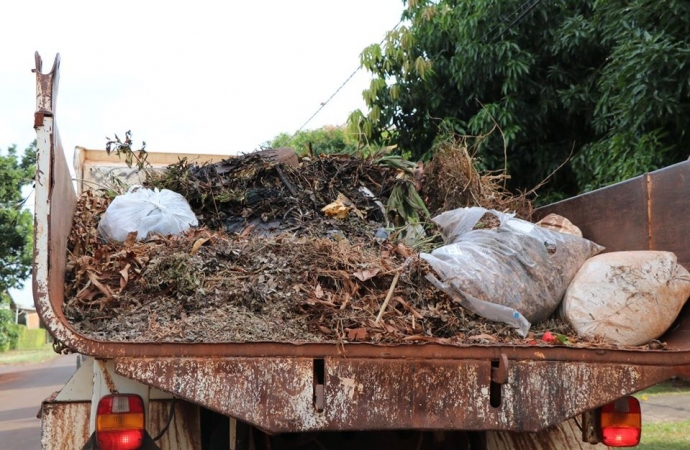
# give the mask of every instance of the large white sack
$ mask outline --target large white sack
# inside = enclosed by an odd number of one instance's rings
[[[629,251],[602,254],[591,258],[584,263],[573,279],[566,292],[562,305],[562,313],[565,319],[570,322],[579,335],[585,337],[598,336],[608,341],[623,345],[641,345],[659,337],[671,326],[690,294],[690,273],[678,263],[674,253],[659,251]]]
[[[137,232],[137,240],[145,239],[150,233],[156,233],[164,235],[179,235],[193,226],[198,226],[198,221],[185,198],[180,194],[170,190],[147,189],[134,185],[127,193],[116,197],[111,203],[99,223],[98,230],[104,237],[120,242],[124,242],[130,232]]]

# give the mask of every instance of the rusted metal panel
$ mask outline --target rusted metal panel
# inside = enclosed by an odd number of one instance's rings
[[[185,402],[178,401],[174,403],[175,410],[172,420],[168,429],[161,437],[157,443],[161,450],[176,450],[197,449],[201,448],[201,433],[200,428],[199,407]],[[154,401],[152,400],[149,405],[149,427],[148,431],[151,436],[157,436],[166,425],[169,415],[172,401]]]
[[[675,253],[680,263],[690,270],[690,235],[687,228],[690,218],[690,161],[682,163],[653,172],[648,175],[648,186],[650,193],[649,215],[650,229],[650,249],[671,251]]]
[[[666,342],[669,348],[690,351],[690,301],[688,301],[680,312],[677,320],[672,326],[660,339],[662,342]],[[686,365],[684,371],[689,374],[685,376],[690,376],[690,365]],[[678,370],[683,370],[680,366]]]
[[[68,403],[54,402],[44,402],[42,409],[41,443],[43,450],[51,450],[80,449],[85,445],[90,436],[89,429],[90,407],[90,402],[72,402]]]
[[[370,360],[330,359],[325,360],[326,375],[324,413],[329,424],[346,429],[393,429],[397,428],[424,429],[484,429],[492,421],[487,415],[491,369],[490,361],[385,361],[372,364]]]
[[[313,398],[313,373],[312,360],[303,358],[229,359],[213,358],[157,358],[153,359],[116,359],[115,370],[122,375],[171,393],[191,402],[254,424],[271,423],[271,429],[287,431],[299,428],[308,429],[322,429],[326,418],[314,413]]]
[[[36,115],[42,117],[55,115],[57,97],[59,82],[59,77],[60,55],[56,55],[52,68],[47,76],[42,76],[42,59],[37,51],[35,54],[35,67],[32,71],[37,74],[36,111]]]
[[[535,219],[540,219],[551,213],[563,215],[569,219],[582,230],[584,236],[606,247],[606,251],[643,250],[661,250],[674,252],[681,264],[690,270],[690,237],[685,226],[690,220],[690,208],[687,203],[690,192],[690,161],[685,161],[611,186],[540,208],[534,212]]]
[[[535,221],[540,219],[551,213],[559,214],[567,218],[582,230],[583,236],[605,247],[607,251],[634,250],[645,250],[649,248],[648,196],[646,178],[642,176],[595,191],[578,196],[537,209],[534,213]]]
[[[548,361],[510,361],[506,383],[500,386],[500,401],[495,408],[491,401],[491,362],[466,360],[383,360],[340,358],[324,358],[324,405],[322,413],[314,406],[314,361],[306,358],[156,358],[138,359],[122,358],[116,360],[115,370],[123,375],[166,391],[194,403],[253,424],[271,432],[326,430],[358,430],[417,429],[535,431],[555,425],[573,416],[669,378],[673,375],[673,368],[611,364],[563,363]]]
[[[555,426],[535,433],[521,433],[489,431],[486,435],[486,450],[557,450],[561,449],[578,450],[603,450],[609,448],[608,446],[587,443],[582,441],[582,433],[578,418],[574,418]]]

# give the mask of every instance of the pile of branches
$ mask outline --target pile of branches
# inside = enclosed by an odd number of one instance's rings
[[[170,166],[161,174],[152,174],[147,182],[147,186],[168,189],[180,193],[188,200],[201,225],[216,230],[239,234],[266,234],[288,233],[298,236],[323,236],[334,233],[349,237],[369,235],[377,228],[404,224],[412,213],[420,220],[429,217],[413,184],[414,165],[397,156],[382,156],[363,159],[347,155],[334,155],[310,159],[304,158],[297,166],[274,160],[261,152],[257,152],[217,163],[201,165],[191,164],[184,159]],[[324,207],[337,201],[341,203],[347,213],[337,216],[324,214]]]
[[[80,199],[69,242],[65,314],[80,332],[108,340],[215,342],[263,341],[400,343],[426,341],[457,344],[511,342],[522,341],[509,327],[482,319],[460,307],[425,280],[431,268],[417,256],[419,248],[441,245],[426,205],[434,212],[447,207],[474,206],[503,209],[507,206],[527,214],[531,211],[528,200],[505,193],[497,176],[480,176],[461,141],[442,149],[426,168],[394,156],[378,155],[368,158],[338,155],[302,159],[298,164],[290,164],[255,154],[199,166],[183,160],[147,180],[148,186],[176,190],[188,200],[201,225],[180,236],[151,236],[143,240],[128,239],[124,244],[104,240],[97,232],[97,224],[111,199],[94,191],[85,192]],[[547,329],[573,337],[573,333],[561,322],[548,322],[533,328],[535,334]],[[395,238],[404,235],[411,224],[425,228],[428,238],[403,241]]]

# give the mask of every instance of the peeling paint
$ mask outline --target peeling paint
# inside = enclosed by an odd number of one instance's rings
[[[491,361],[405,360],[388,360],[341,358],[325,358],[324,391],[324,410],[320,414],[314,407],[313,360],[309,358],[155,358],[139,359],[123,358],[116,360],[115,367],[118,373],[200,405],[272,432],[291,432],[325,430],[371,430],[404,429],[538,431],[672,376],[672,368],[640,367],[617,364],[570,363],[542,361],[511,361],[506,383],[500,386],[502,398],[499,407],[491,406]]]
[[[41,439],[42,449],[47,450],[80,449],[88,441],[89,435],[90,402],[77,402],[63,403],[57,402],[55,403],[44,403],[42,407],[41,430]]]

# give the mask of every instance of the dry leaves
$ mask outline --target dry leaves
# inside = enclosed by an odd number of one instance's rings
[[[491,345],[508,343],[529,345],[505,325],[489,322],[461,308],[425,280],[431,268],[419,258],[417,251],[401,243],[377,240],[374,231],[386,222],[380,205],[396,183],[396,171],[347,156],[320,158],[295,169],[252,157],[226,161],[217,166],[192,167],[184,162],[170,168],[165,178],[150,182],[183,193],[204,226],[177,237],[152,236],[137,243],[135,234],[122,245],[104,241],[97,235],[97,222],[111,199],[87,191],[79,200],[68,248],[65,314],[78,331],[98,339],[111,340],[201,342],[277,341],[282,342],[358,342],[408,344],[431,342],[452,345]],[[320,210],[335,198],[354,212],[342,218],[327,218]],[[563,322],[551,321],[533,328],[535,334],[548,330],[572,337],[573,333]]]

